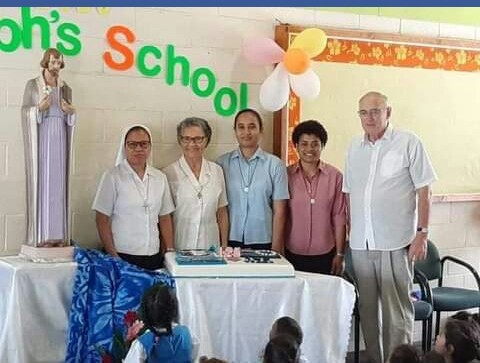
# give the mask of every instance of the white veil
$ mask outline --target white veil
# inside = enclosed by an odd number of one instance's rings
[[[143,129],[148,133],[150,140],[151,143],[153,143],[152,135],[150,129],[144,125],[140,124],[134,124],[129,126],[125,129],[123,131],[121,139],[115,162],[115,166],[117,166],[122,163],[125,158],[126,160],[125,149],[125,140],[128,133],[132,128],[139,127]],[[147,164],[151,164],[152,157],[152,153],[150,153],[150,155],[147,161]]]

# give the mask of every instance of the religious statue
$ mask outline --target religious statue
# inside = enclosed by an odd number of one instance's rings
[[[26,245],[34,247],[61,247],[70,245],[70,171],[72,155],[72,145],[74,128],[76,120],[75,109],[72,104],[72,89],[58,76],[65,65],[63,56],[56,48],[49,48],[45,52],[40,63],[42,70],[41,76],[28,81],[25,88],[21,112],[24,142],[27,192],[26,229]]]

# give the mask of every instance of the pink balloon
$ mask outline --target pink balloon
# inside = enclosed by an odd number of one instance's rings
[[[268,38],[255,38],[247,41],[244,47],[244,55],[247,60],[252,63],[258,65],[269,65],[281,62],[283,59],[285,53],[283,49],[276,43],[272,39]]]

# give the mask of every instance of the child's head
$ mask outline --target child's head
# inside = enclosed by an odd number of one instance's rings
[[[457,312],[451,316],[449,317],[452,319],[458,320],[469,321],[474,320],[473,315],[466,311],[459,311]]]
[[[419,351],[413,346],[408,344],[403,344],[396,347],[391,354],[389,359],[389,363],[421,363]]]
[[[455,363],[466,363],[479,357],[480,339],[480,326],[474,320],[463,320],[448,318],[442,332],[437,338],[435,344],[435,351],[441,354],[449,360]]]
[[[271,339],[279,335],[290,335],[296,341],[298,345],[301,345],[303,340],[303,334],[302,330],[300,326],[295,319],[285,316],[276,320],[272,326],[269,337]]]
[[[228,363],[224,360],[223,360],[213,357],[209,358],[205,356],[201,356],[203,357],[200,357],[199,363]]]
[[[295,339],[289,335],[283,334],[281,335],[276,335],[275,337],[271,338],[266,347],[264,353],[263,363],[299,363],[300,351],[299,345]]]
[[[444,357],[439,353],[435,351],[430,351],[425,354],[422,360],[422,363],[446,363],[446,361]]]
[[[163,334],[171,334],[172,328],[172,323],[178,321],[178,302],[174,290],[163,284],[159,283],[147,290],[143,296],[141,304],[141,313],[145,327],[149,329],[154,333],[158,335]]]
[[[480,324],[480,318],[479,313],[476,313],[472,314],[466,311],[460,311],[454,314],[450,317],[451,319],[462,320],[472,322],[476,322],[474,323]]]

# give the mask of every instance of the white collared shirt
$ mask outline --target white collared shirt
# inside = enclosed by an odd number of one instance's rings
[[[176,208],[174,214],[175,236],[175,249],[207,249],[212,246],[220,245],[220,239],[216,213],[218,209],[228,205],[226,194],[224,175],[221,167],[213,162],[203,159],[199,179],[197,179],[183,156],[163,170],[167,177]]]
[[[419,138],[413,133],[394,129],[390,124],[382,138],[371,144],[366,136],[354,138],[347,153],[343,191],[349,194],[351,222],[350,245],[352,249],[387,250],[395,250],[407,246],[413,240],[416,229],[416,190],[433,183],[437,178],[427,154]]]
[[[126,160],[117,166],[105,172],[99,184],[92,208],[97,211],[110,217],[114,244],[117,251],[121,253],[136,255],[153,255],[159,252],[160,243],[159,239],[158,220],[159,216],[167,215],[174,211],[174,206],[166,177],[160,170],[147,165],[142,181]]]

